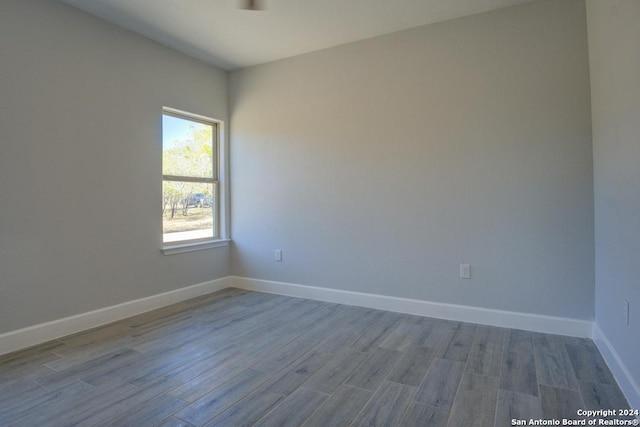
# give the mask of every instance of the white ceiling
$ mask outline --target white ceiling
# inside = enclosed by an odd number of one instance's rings
[[[531,0],[265,0],[267,9],[263,11],[237,10],[237,0],[59,0],[102,18],[226,70],[242,68],[350,42],[427,24],[523,3]]]

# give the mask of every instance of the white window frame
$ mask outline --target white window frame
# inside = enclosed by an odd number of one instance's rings
[[[161,225],[162,252],[166,255],[202,250],[228,245],[229,235],[227,222],[228,212],[227,196],[228,192],[227,178],[227,148],[223,121],[209,117],[169,107],[162,107],[162,116],[167,115],[214,126],[213,145],[213,178],[201,178],[186,176],[180,176],[162,175],[161,184],[165,181],[194,182],[212,184],[216,195],[214,206],[214,236],[200,239],[194,239],[172,242],[164,242],[164,229]],[[165,142],[162,136],[161,143]]]

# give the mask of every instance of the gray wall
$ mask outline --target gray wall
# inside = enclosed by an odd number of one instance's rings
[[[228,275],[229,252],[227,248],[164,257],[161,252],[161,107],[165,105],[227,120],[227,74],[57,2],[41,0],[4,0],[0,1],[0,235],[0,333],[166,291]]]
[[[637,0],[612,0],[605,2],[588,0],[589,55],[590,53],[595,193],[596,288],[596,322],[611,343],[638,386],[640,382],[640,341],[637,334],[640,329],[640,289],[638,275],[640,254],[640,4]],[[630,325],[626,327],[623,315],[623,302],[625,298],[630,304]]]
[[[594,301],[593,187],[588,60],[584,1],[541,1],[409,30],[234,72],[230,81],[232,204],[232,275],[529,313],[593,319]],[[472,280],[458,279],[460,262],[472,264]],[[275,248],[283,249],[283,263],[272,260]]]

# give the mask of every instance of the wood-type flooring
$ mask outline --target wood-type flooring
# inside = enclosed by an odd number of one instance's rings
[[[621,409],[629,406],[592,340],[465,323],[233,289],[228,289],[0,357],[0,426],[278,426],[512,426],[512,419],[580,419],[578,409]]]

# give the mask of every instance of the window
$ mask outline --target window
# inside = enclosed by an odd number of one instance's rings
[[[164,107],[162,126],[163,214],[163,242],[165,247],[189,243],[204,243],[220,239],[219,163],[218,141],[219,137],[219,123],[215,120]]]

